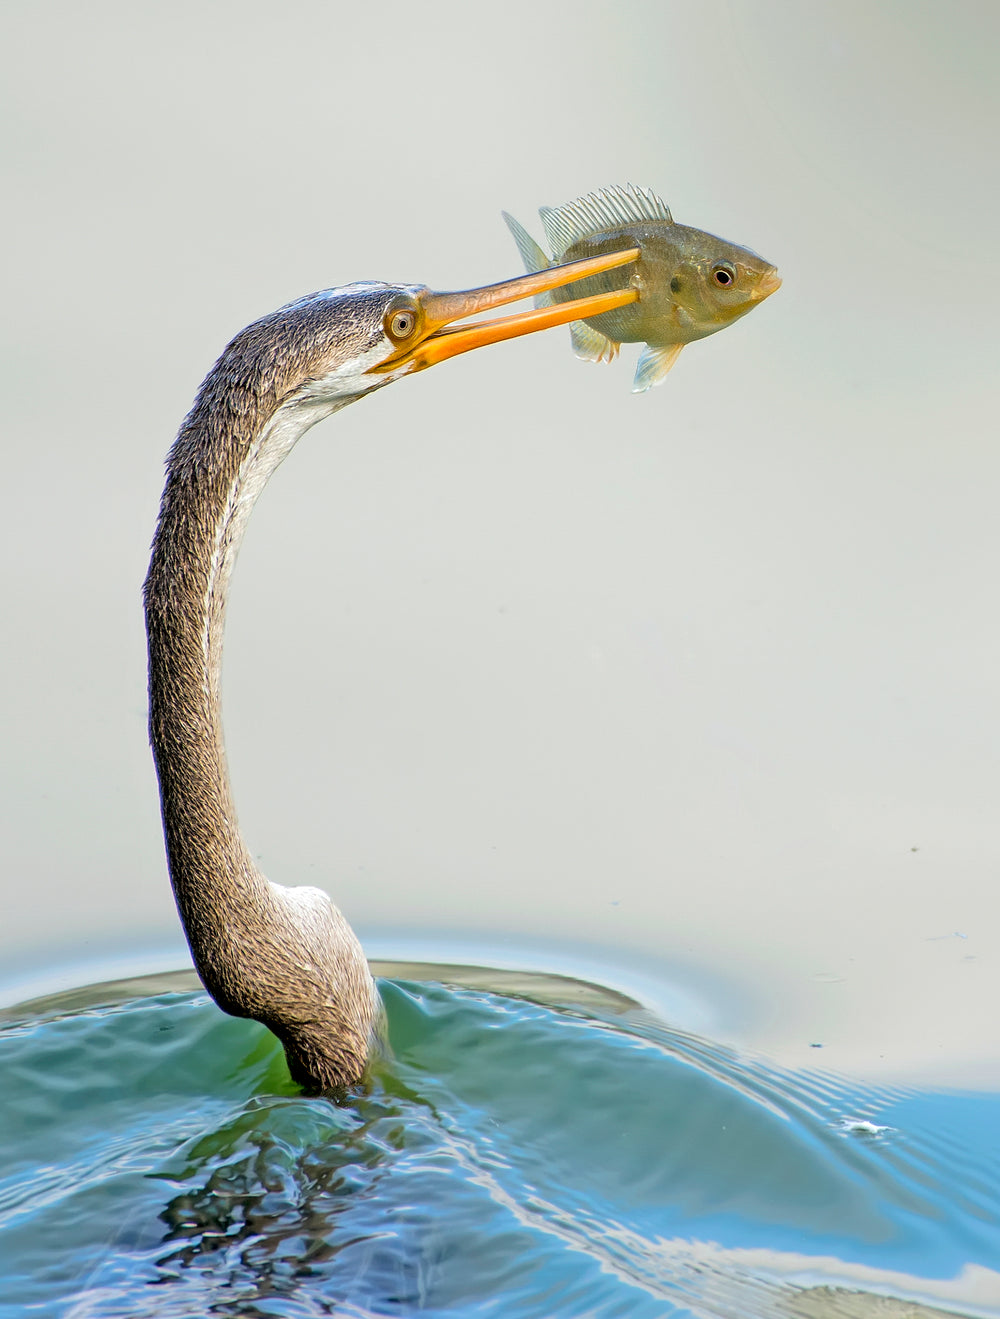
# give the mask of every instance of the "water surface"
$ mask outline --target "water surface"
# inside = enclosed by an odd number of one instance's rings
[[[305,1096],[290,1082],[280,1047],[262,1027],[223,1016],[202,992],[178,992],[170,980],[91,993],[7,1020],[0,1038],[0,1316],[280,1315],[665,1316],[1000,1314],[1000,1095],[858,1087],[820,1072],[792,1074],[675,1031],[620,997],[554,980],[522,978],[504,992],[399,979],[382,980],[389,1042],[364,1088],[338,1098]]]

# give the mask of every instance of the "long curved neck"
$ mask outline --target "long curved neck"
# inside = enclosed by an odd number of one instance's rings
[[[372,1018],[370,977],[358,943],[337,910],[315,890],[285,890],[270,883],[256,870],[239,830],[232,800],[222,734],[220,696],[221,651],[229,580],[249,514],[267,479],[306,429],[352,399],[312,399],[300,387],[308,372],[293,361],[278,371],[270,364],[290,354],[251,353],[236,340],[206,380],[168,458],[168,471],[144,594],[149,650],[150,734],[160,785],[164,829],[173,890],[195,964],[207,989],[225,1011],[262,1020],[282,1038],[295,1078],[310,1084],[338,1084],[357,1078],[367,1053]],[[329,1065],[316,1055],[331,1054]]]
[[[251,901],[268,906],[268,886],[253,865],[238,828],[231,795],[221,724],[220,683],[223,633],[230,577],[252,506],[272,472],[314,418],[308,409],[282,409],[265,418],[260,408],[234,416],[236,409],[196,409],[181,432],[170,458],[145,594],[150,664],[150,736],[160,780],[164,825],[174,892],[197,963],[211,950],[220,916],[231,916]]]

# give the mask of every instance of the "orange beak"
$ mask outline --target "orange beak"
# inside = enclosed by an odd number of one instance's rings
[[[420,370],[472,349],[599,314],[636,301],[639,291],[631,287],[467,325],[453,325],[456,320],[511,303],[636,261],[640,254],[638,247],[563,265],[477,289],[449,293],[423,292],[417,295],[424,316],[413,342],[400,346],[399,352],[370,370],[379,373],[409,365],[410,372]]]

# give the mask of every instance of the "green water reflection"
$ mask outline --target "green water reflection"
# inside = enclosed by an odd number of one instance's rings
[[[338,1100],[302,1096],[289,1080],[280,1048],[264,1029],[225,1017],[200,993],[166,993],[7,1024],[0,1034],[0,1315],[74,1316],[217,1315],[667,1316],[1000,1314],[989,1295],[1000,1256],[1000,1095],[859,1089],[831,1076],[786,1073],[674,1031],[613,997],[561,1005],[474,989],[383,980],[389,1043],[363,1091]],[[902,1299],[908,1292],[939,1308],[917,1307]]]

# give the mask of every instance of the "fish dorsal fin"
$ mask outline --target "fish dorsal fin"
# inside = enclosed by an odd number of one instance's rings
[[[540,247],[514,217],[505,211],[501,214],[516,243],[527,272],[532,273],[550,268],[551,263]],[[544,292],[535,296],[534,303],[536,308],[551,306],[554,300],[551,292]]]
[[[614,341],[582,321],[575,321],[570,324],[572,348],[576,356],[582,360],[597,362],[612,361],[618,355],[620,344]]]
[[[541,207],[539,212],[548,242],[555,258],[559,259],[571,245],[580,239],[602,230],[649,219],[672,222],[672,217],[666,204],[649,189],[627,184],[596,191],[558,208]]]
[[[672,367],[684,344],[672,344],[660,347],[648,345],[644,347],[637,364],[632,393],[644,392],[650,388],[661,383]]]

